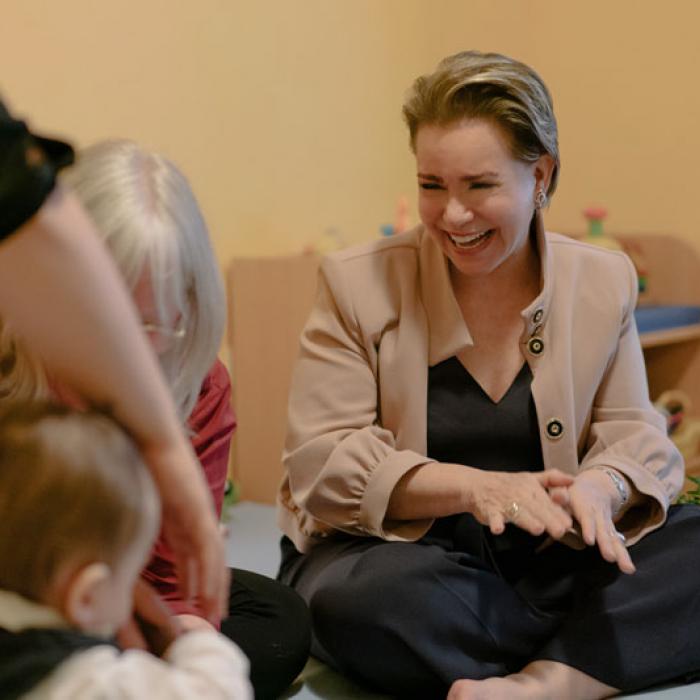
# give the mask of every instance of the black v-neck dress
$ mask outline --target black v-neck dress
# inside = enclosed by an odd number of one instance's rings
[[[486,470],[515,472],[544,470],[536,410],[531,393],[532,372],[525,362],[508,389],[499,402],[494,402],[457,358],[453,356],[430,368],[428,374],[427,431],[427,453],[429,457],[443,463],[461,464]],[[458,551],[468,552],[488,561],[500,574],[509,579],[521,572],[526,560],[530,559],[545,537],[534,537],[512,525],[508,525],[503,535],[494,536],[469,513],[437,519],[424,540]]]
[[[428,381],[427,432],[427,452],[429,457],[441,462],[462,464],[485,469],[504,471],[536,471],[544,469],[536,411],[530,388],[532,376],[529,366],[525,363],[504,396],[496,403],[490,398],[457,358],[453,356],[429,369]]]
[[[700,542],[697,507],[672,507],[665,527],[630,548],[638,572],[630,577],[620,573],[615,565],[605,562],[595,547],[577,550],[533,536],[510,523],[502,535],[494,536],[469,513],[439,518],[419,542],[397,542],[339,533],[302,555],[283,537],[280,579],[295,588],[309,604],[314,622],[312,655],[372,686],[403,698],[444,698],[451,683],[460,678],[480,679],[517,672],[531,661],[550,660],[572,666],[613,687],[634,690],[686,674],[688,669],[700,668],[700,635],[696,619],[678,608],[676,600],[699,600],[695,562],[678,560],[673,542]],[[531,393],[532,374],[526,362],[501,401],[493,402],[455,356],[428,370],[427,455],[439,461],[498,471],[542,471],[543,461],[535,406]],[[668,568],[677,567],[670,582]]]

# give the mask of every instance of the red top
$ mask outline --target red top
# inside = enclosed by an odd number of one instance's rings
[[[228,371],[218,358],[203,382],[199,397],[188,422],[193,434],[191,442],[202,467],[219,517],[221,511],[227,474],[230,444],[236,421],[231,405],[231,385]],[[186,601],[181,598],[176,579],[173,553],[161,535],[155,545],[151,560],[142,575],[157,591],[175,614],[192,614],[202,616],[194,601]]]

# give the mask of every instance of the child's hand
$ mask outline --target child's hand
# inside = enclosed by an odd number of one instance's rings
[[[133,616],[117,631],[117,641],[123,649],[135,648],[149,651],[159,656],[163,654],[168,647],[183,631],[183,626],[177,617],[173,615],[152,587],[139,577],[134,589],[134,605]]]
[[[202,630],[217,631],[213,625],[203,618],[196,615],[188,614],[183,613],[175,616],[175,618],[180,625],[183,632],[188,632],[198,630]]]

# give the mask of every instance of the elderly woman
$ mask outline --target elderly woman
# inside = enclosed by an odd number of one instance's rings
[[[303,334],[291,391],[285,477],[279,498],[280,521],[285,533],[280,579],[294,586],[310,604],[314,627],[313,654],[378,689],[402,697],[495,698],[601,698],[699,670],[700,627],[692,612],[700,602],[700,576],[693,561],[700,546],[700,511],[690,506],[669,508],[683,481],[683,463],[649,401],[644,365],[634,321],[637,279],[628,257],[545,232],[542,213],[556,186],[559,170],[557,130],[549,92],[533,69],[501,55],[465,52],[444,59],[433,73],[417,79],[403,107],[417,164],[421,225],[404,234],[331,255],[321,265],[317,301]]]
[[[231,384],[227,370],[217,358],[225,324],[225,293],[205,222],[187,179],[170,160],[128,141],[108,141],[84,150],[65,176],[96,224],[132,293],[146,333],[159,360],[209,486],[217,514],[221,512],[232,435],[236,425],[231,406]],[[235,641],[248,656],[256,699],[276,699],[295,678],[308,658],[309,632],[308,609],[295,592],[273,580],[250,571],[232,569],[228,613],[221,622],[221,632]],[[188,629],[208,625],[197,602],[183,599],[171,546],[160,538],[144,575]]]

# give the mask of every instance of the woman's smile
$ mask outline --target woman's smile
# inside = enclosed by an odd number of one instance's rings
[[[471,251],[479,250],[485,246],[492,238],[494,233],[494,229],[488,229],[483,231],[474,233],[462,233],[446,232],[447,237],[458,250]]]
[[[507,139],[498,127],[483,120],[471,119],[447,124],[426,124],[418,130],[415,144],[419,189],[419,209],[422,221],[457,271],[468,277],[479,277],[491,274],[505,263],[507,268],[513,270],[528,263],[527,244],[534,208],[534,197],[537,185],[543,181],[544,170],[540,162],[528,163],[513,157]]]

